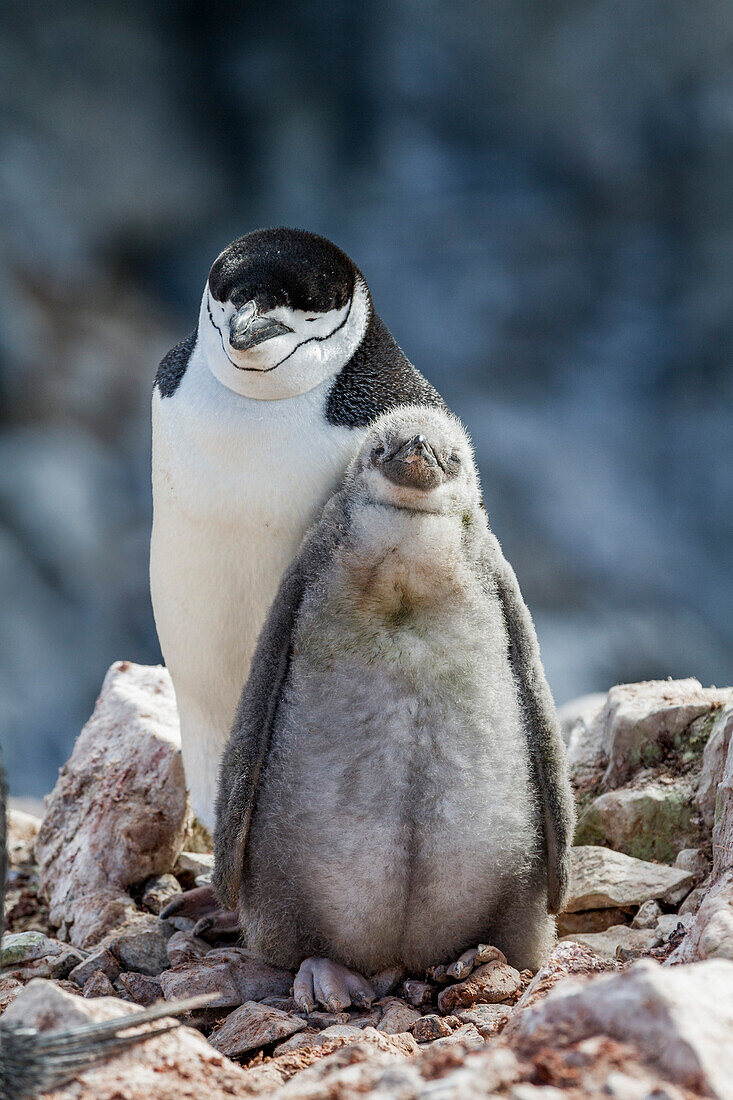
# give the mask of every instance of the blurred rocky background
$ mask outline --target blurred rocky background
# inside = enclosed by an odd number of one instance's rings
[[[160,658],[148,596],[147,554],[150,520],[148,404],[155,365],[166,349],[192,329],[209,264],[230,239],[258,225],[306,226],[337,240],[363,268],[380,312],[403,347],[468,422],[475,441],[492,521],[535,614],[550,681],[559,702],[622,681],[673,675],[729,684],[733,657],[731,371],[733,304],[733,10],[725,0],[559,1],[497,0],[489,5],[443,0],[158,3],[25,2],[0,4],[0,730],[13,794],[38,796],[50,789],[113,658],[150,662]]]

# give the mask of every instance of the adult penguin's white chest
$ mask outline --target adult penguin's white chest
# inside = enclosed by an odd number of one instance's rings
[[[365,432],[327,424],[323,410],[331,379],[306,394],[280,401],[258,401],[235,394],[214,378],[196,348],[174,396],[165,399],[153,392],[153,488],[154,516],[151,547],[151,593],[161,647],[174,684],[180,717],[184,764],[195,812],[212,829],[219,762],[260,629],[284,572],[294,556],[304,533],[338,485]]]

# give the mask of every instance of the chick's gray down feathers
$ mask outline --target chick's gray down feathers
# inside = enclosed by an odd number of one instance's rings
[[[486,607],[485,619],[478,622],[477,645],[489,633],[517,694],[505,704],[510,724],[521,725],[520,739],[532,795],[518,781],[517,796],[534,802],[526,845],[539,851],[534,872],[518,866],[516,880],[504,890],[505,908],[515,906],[518,920],[541,925],[540,907],[551,914],[561,911],[567,888],[569,854],[574,824],[574,808],[555,709],[543,671],[534,627],[513,573],[479,503],[478,478],[473,469],[474,492],[464,510],[448,518],[459,528],[461,567],[473,592],[462,634],[476,628],[475,607]],[[296,558],[285,575],[261,634],[221,766],[217,807],[214,885],[223,904],[232,909],[247,896],[248,841],[253,820],[266,820],[258,801],[275,732],[298,722],[298,703],[293,698],[293,661],[302,663],[302,655],[294,654],[294,643],[301,629],[301,644],[313,623],[302,623],[304,602],[312,615],[320,599],[327,599],[334,569],[343,571],[344,547],[352,554],[359,509],[365,507],[358,457],[348,472],[344,486],[328,503],[319,522],[307,534]],[[345,769],[375,753],[366,745],[357,748],[360,721],[356,717],[350,730],[335,722],[333,759],[338,762],[340,749],[352,758],[339,762]],[[427,428],[461,426],[444,411],[412,409],[386,414],[374,423],[376,433],[383,422],[407,413],[426,417]],[[524,957],[536,959],[540,943],[548,946],[548,918]],[[514,844],[518,851],[517,838],[507,835],[496,840],[504,860]],[[329,934],[317,932],[308,941],[309,945],[329,944]],[[359,805],[354,816],[346,814],[342,829],[357,828]],[[262,935],[265,955],[274,940],[272,932]],[[387,526],[401,509],[385,508]],[[494,751],[501,751],[501,735],[494,730]],[[486,869],[476,868],[477,892],[482,888],[480,880]],[[286,716],[277,714],[285,695],[288,699]],[[536,880],[531,892],[525,889],[528,874]],[[348,965],[358,965],[359,958],[341,959]],[[472,810],[466,810],[466,827],[470,829]],[[495,796],[489,791],[485,800],[486,810]],[[510,924],[505,913],[495,924]],[[279,862],[279,852],[272,851],[273,866]],[[369,454],[369,439],[359,454]],[[476,711],[481,726],[481,699]],[[497,731],[506,717],[502,710]],[[282,842],[275,827],[275,844]],[[449,774],[448,782],[462,782]]]

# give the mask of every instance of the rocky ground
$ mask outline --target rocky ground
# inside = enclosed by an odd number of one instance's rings
[[[70,1100],[132,1100],[154,1091],[157,1098],[267,1096],[307,1100],[510,1097],[514,1100],[550,1100],[601,1095],[631,1100],[733,1095],[733,690],[703,689],[695,679],[623,685],[563,712],[579,814],[570,896],[559,922],[559,944],[538,974],[516,971],[492,945],[481,945],[471,958],[439,961],[429,973],[387,972],[371,977],[379,998],[369,1011],[299,1013],[291,997],[293,974],[260,962],[235,941],[202,939],[184,917],[162,921],[156,914],[180,890],[208,881],[213,860],[192,821],[185,793],[172,691],[166,670],[120,662],[108,674],[95,710],[46,804],[43,822],[14,810],[10,814],[8,929],[1,948],[0,1009],[9,1018],[46,1030],[129,1013],[137,1006],[203,993],[216,994],[208,1006],[187,1016],[184,1028],[153,1038],[83,1074],[55,1096]]]

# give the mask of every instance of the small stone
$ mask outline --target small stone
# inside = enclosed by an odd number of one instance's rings
[[[5,976],[28,982],[33,978],[64,979],[85,958],[84,953],[69,945],[34,931],[28,931],[3,937],[0,959]]]
[[[477,1004],[470,1008],[457,1010],[456,1015],[462,1023],[470,1023],[475,1026],[483,1038],[487,1039],[500,1033],[506,1025],[511,1017],[513,1009],[508,1006],[499,1004]]]
[[[119,976],[121,969],[118,961],[107,948],[99,948],[70,971],[69,978],[81,987],[84,987],[88,979],[94,972],[101,971],[113,982]]]
[[[210,1007],[227,1007],[240,1005],[245,1001],[259,1001],[268,996],[288,996],[293,984],[293,973],[265,963],[242,948],[228,947],[210,950],[204,957],[191,960],[164,971],[160,976],[165,998],[171,1000],[203,993],[215,992],[219,995]]]
[[[427,969],[426,976],[430,981],[440,984],[446,984],[451,980],[448,971],[448,966],[444,964],[438,964]]]
[[[656,929],[661,938],[666,939],[681,926],[685,932],[692,923],[693,917],[689,914],[683,914],[674,913],[670,914],[661,914],[657,923]]]
[[[655,928],[659,919],[662,914],[661,908],[655,900],[651,899],[642,904],[631,923],[632,927],[637,929],[641,928],[648,929]]]
[[[507,960],[504,954],[496,947],[492,945],[483,944],[479,944],[476,951],[475,964],[476,966],[490,962],[495,961],[505,964]]]
[[[709,891],[711,884],[709,880],[706,880],[691,891],[680,905],[678,912],[681,914],[695,914]]]
[[[293,996],[270,995],[259,999],[259,1003],[271,1006],[286,1012],[294,1012],[296,1008]]]
[[[403,995],[405,1000],[411,1005],[418,1007],[430,1003],[434,992],[434,987],[428,983],[416,980],[408,979],[403,984]]]
[[[117,995],[114,987],[108,975],[103,970],[96,970],[90,974],[83,986],[83,996],[88,998],[101,997],[114,997]]]
[[[401,999],[389,997],[382,1002],[383,1011],[377,1031],[388,1034],[396,1034],[409,1031],[414,1023],[421,1017],[421,1013]]]
[[[611,908],[583,910],[571,913],[564,912],[557,917],[557,931],[559,937],[570,936],[576,933],[595,932],[603,931],[612,926],[630,922],[633,911],[631,907],[625,909],[615,907]]]
[[[682,899],[693,885],[694,876],[689,872],[676,868],[640,860],[601,846],[589,845],[571,848],[570,890],[565,907],[566,912],[640,905],[651,897],[673,905]]]
[[[520,990],[522,983],[519,972],[504,962],[494,961],[478,967],[466,980],[443,989],[438,996],[438,1004],[442,1013],[448,1013],[459,1007],[467,1007],[477,1003],[496,1003],[509,999]]]
[[[484,1038],[473,1023],[465,1023],[454,1031],[448,1036],[438,1039],[431,1044],[432,1049],[448,1046],[464,1046],[468,1047],[483,1046],[485,1042]]]
[[[350,1023],[350,1014],[346,1011],[339,1013],[330,1013],[325,1011],[316,1010],[305,1015],[305,1020],[308,1026],[319,1031],[323,1030],[331,1026]]]
[[[361,1029],[349,1024],[336,1024],[330,1026],[318,1034],[321,1041],[328,1041],[336,1038],[340,1039],[343,1038],[352,1039],[355,1041],[361,1041],[363,1037]]]
[[[277,1044],[273,1051],[273,1057],[292,1052],[299,1049],[310,1047],[316,1047],[322,1044],[321,1038],[322,1032],[315,1029],[306,1027],[305,1029],[294,1034],[288,1038]]]
[[[181,886],[176,878],[171,874],[165,874],[152,877],[145,882],[141,902],[143,908],[156,915],[171,901],[174,896],[182,892]]]
[[[369,981],[375,993],[377,999],[381,999],[392,993],[400,982],[404,979],[405,973],[404,968],[398,967],[391,967],[381,971],[369,978]]]
[[[377,1030],[382,1015],[381,1008],[377,1006],[367,1013],[361,1013],[350,1017],[350,1024],[355,1027],[362,1029],[366,1027],[371,1027]]]
[[[661,937],[655,928],[635,928],[625,925],[612,927],[601,933],[578,934],[568,938],[587,947],[603,958],[612,959],[617,957],[620,950],[634,955],[649,951],[661,943]]]
[[[12,967],[18,967],[35,959],[48,958],[59,955],[66,949],[67,945],[35,931],[29,931],[3,936],[0,951],[0,966],[4,969]]]
[[[177,876],[182,875],[188,875],[193,877],[206,876],[210,877],[214,868],[214,858],[213,853],[182,851],[177,859],[173,869],[173,874]]]
[[[711,872],[711,866],[710,861],[703,850],[700,848],[690,848],[680,851],[675,861],[675,867],[688,871],[694,875],[697,883],[704,878]]]
[[[436,1014],[429,1014],[421,1017],[413,1023],[411,1030],[413,1035],[417,1041],[421,1043],[433,1041],[450,1035],[452,1031],[451,1027],[444,1018]]]
[[[229,1015],[224,1022],[210,1034],[208,1041],[214,1048],[229,1057],[236,1058],[276,1042],[304,1029],[306,1025],[302,1019],[285,1013],[277,1009],[248,1001]]]
[[[161,983],[159,978],[144,974],[131,972],[133,973],[124,973],[119,976],[117,983],[130,997],[137,1004],[147,1007],[163,999]]]
[[[208,954],[212,949],[211,945],[201,938],[196,936],[189,932],[177,932],[172,934],[166,945],[166,951],[169,962],[172,967],[201,958]]]
[[[156,976],[168,967],[167,943],[173,931],[167,923],[151,916],[141,914],[115,933],[114,938],[106,944],[119,959],[124,970]]]

